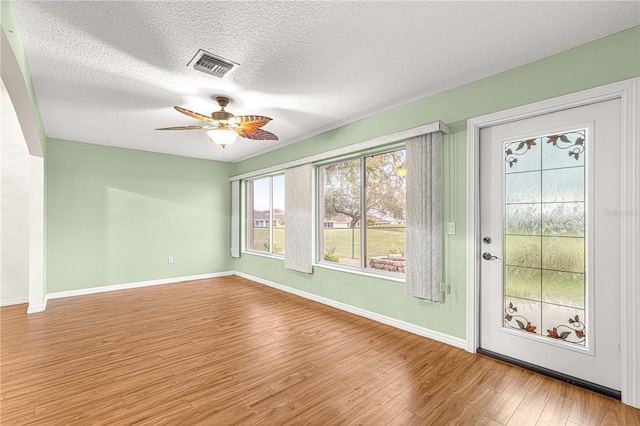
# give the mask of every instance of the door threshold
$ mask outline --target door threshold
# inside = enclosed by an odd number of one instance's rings
[[[476,353],[523,368],[566,383],[592,391],[617,400],[621,400],[621,391],[610,388],[552,370],[510,357],[491,351],[481,348],[477,348]]]

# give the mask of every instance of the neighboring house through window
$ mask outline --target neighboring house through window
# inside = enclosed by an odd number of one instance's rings
[[[284,175],[280,174],[247,181],[247,250],[251,251],[274,254],[284,254],[285,215],[284,198]]]

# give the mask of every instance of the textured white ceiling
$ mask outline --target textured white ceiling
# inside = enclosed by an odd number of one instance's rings
[[[639,2],[363,2],[341,1],[288,2],[98,1],[17,1],[15,7],[47,135],[51,137],[193,157],[235,162],[375,114],[530,62],[640,24]],[[209,142],[204,131],[154,131],[159,127],[200,124],[172,109],[176,105],[207,114],[218,109],[213,98],[221,94],[232,97],[228,110],[235,114],[260,114],[274,118],[265,128],[281,137],[279,142],[239,140],[224,150]],[[223,79],[208,76],[185,66],[200,48],[240,64]]]

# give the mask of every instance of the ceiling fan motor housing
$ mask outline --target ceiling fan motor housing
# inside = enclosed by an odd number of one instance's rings
[[[227,122],[235,116],[224,109],[229,103],[230,101],[229,97],[219,96],[215,98],[221,109],[220,111],[212,112],[211,115],[214,120]]]
[[[234,117],[234,115],[228,112],[224,111],[216,111],[211,114],[213,119],[215,120],[222,121],[227,121]]]

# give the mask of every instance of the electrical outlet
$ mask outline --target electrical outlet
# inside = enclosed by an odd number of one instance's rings
[[[169,264],[173,264],[173,257],[168,257],[168,262]]]
[[[448,235],[455,235],[456,233],[456,231],[455,222],[448,222],[447,225],[447,231]]]

